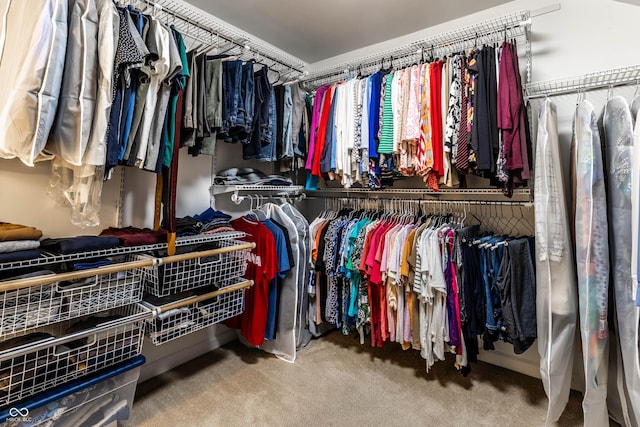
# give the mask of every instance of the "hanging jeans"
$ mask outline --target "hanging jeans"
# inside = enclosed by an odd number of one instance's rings
[[[631,275],[631,241],[629,237],[632,231],[631,204],[631,171],[633,143],[632,121],[628,104],[624,98],[617,96],[608,101],[604,112],[603,121],[605,152],[608,175],[608,208],[611,249],[611,266],[613,291],[617,315],[617,345],[621,354],[622,366],[618,366],[617,391],[622,390],[619,403],[625,419],[619,421],[628,425],[640,425],[640,363],[638,351],[638,336],[639,310],[634,303],[633,285]]]
[[[580,324],[585,380],[585,391],[583,403],[584,419],[585,425],[599,426],[608,424],[608,413],[606,404],[607,390],[608,346],[608,328],[607,324],[609,272],[609,251],[607,225],[607,206],[600,138],[593,106],[586,99],[578,105],[575,114],[572,147],[572,176],[575,212],[574,224],[575,228],[576,258],[579,298]]]
[[[548,99],[543,102],[539,116],[536,150],[534,200],[536,225],[536,306],[538,349],[541,358],[540,369],[543,385],[549,401],[546,425],[550,425],[559,419],[568,401],[570,391],[574,354],[574,345],[577,309],[575,266],[570,242],[569,225],[560,158],[557,123],[557,114],[555,105]]]

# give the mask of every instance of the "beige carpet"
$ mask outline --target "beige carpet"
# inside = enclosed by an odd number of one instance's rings
[[[132,425],[137,427],[286,426],[470,426],[543,426],[546,410],[546,398],[540,381],[517,373],[481,362],[473,365],[472,373],[466,379],[453,368],[453,360],[437,363],[429,374],[425,373],[424,364],[417,351],[403,351],[395,344],[379,350],[360,345],[354,337],[345,337],[336,332],[313,342],[299,353],[295,364],[286,363],[260,351],[246,348],[236,341],[155,378],[138,385],[133,411]],[[582,426],[581,395],[572,391],[570,402],[560,422],[561,426]]]

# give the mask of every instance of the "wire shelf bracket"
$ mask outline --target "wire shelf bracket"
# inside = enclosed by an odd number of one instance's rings
[[[634,84],[640,87],[640,65],[625,67],[607,70],[572,77],[536,82],[525,85],[525,96],[528,100],[532,99],[563,95],[616,87]]]
[[[391,57],[394,67],[398,68],[420,60],[422,55],[429,54],[440,56],[474,47],[483,43],[493,43],[503,40],[504,38],[513,39],[525,37],[526,43],[527,71],[527,82],[530,78],[531,58],[530,33],[531,19],[531,13],[527,9],[447,32],[432,36],[406,44],[397,48],[389,49],[355,59],[351,61],[318,69],[310,70],[309,75],[303,79],[307,87],[318,87],[324,84],[332,83],[348,77],[349,73],[357,69],[364,73],[373,71],[375,67],[380,68],[381,61]]]
[[[307,63],[259,38],[241,30],[206,12],[182,0],[126,0],[121,3],[131,4],[138,7],[147,6],[157,18],[164,22],[174,25],[178,31],[195,41],[208,46],[216,46],[219,53],[239,56],[243,60],[254,59],[261,62],[267,61],[270,68],[280,74],[281,78],[302,76]]]

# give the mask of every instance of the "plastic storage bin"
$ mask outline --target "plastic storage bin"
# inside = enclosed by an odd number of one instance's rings
[[[141,305],[135,304],[105,312],[99,317],[87,318],[81,327],[72,321],[63,322],[37,330],[33,333],[0,342],[0,407],[16,402],[56,386],[130,359],[140,354],[143,341],[145,321],[152,317],[151,310]],[[108,315],[117,317],[103,317]]]
[[[246,247],[248,243],[236,240],[223,240],[208,244],[204,246],[184,248],[182,250],[196,252],[205,250],[218,249],[229,250],[225,252],[211,256],[195,258],[151,267],[142,268],[145,291],[155,296],[161,297],[208,286],[222,287],[226,283],[232,283],[233,279],[241,277],[245,274],[247,263],[247,256],[251,249]],[[150,259],[151,255],[140,255],[138,259]],[[244,245],[245,248],[233,249]]]
[[[17,403],[9,408],[0,411],[0,427],[11,427],[44,426],[51,427],[77,427],[85,425],[115,426],[122,427],[127,426],[131,415],[131,410],[141,366],[146,361],[142,355],[101,372],[56,388],[28,400]]]

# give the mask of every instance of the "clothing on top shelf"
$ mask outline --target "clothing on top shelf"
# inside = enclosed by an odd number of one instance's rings
[[[120,241],[118,237],[112,236],[79,236],[77,237],[46,239],[42,240],[41,245],[42,249],[62,254],[68,254],[81,252],[115,248],[120,245]]]
[[[4,253],[35,249],[39,248],[41,242],[37,240],[18,240],[16,241],[0,241],[0,253]]]
[[[311,262],[316,271],[309,283],[309,323],[317,326],[329,324],[342,330],[344,334],[358,332],[362,344],[369,334],[372,346],[381,347],[386,342],[398,342],[404,349],[419,348],[429,370],[436,360],[444,360],[447,350],[456,354],[456,367],[466,375],[469,369],[468,362],[477,360],[478,337],[483,336],[484,349],[491,350],[496,339],[514,343],[514,352],[521,353],[530,347],[536,337],[535,292],[535,274],[533,266],[533,240],[529,238],[513,238],[479,234],[477,226],[463,226],[454,222],[451,216],[425,216],[418,218],[375,212],[341,210],[326,213],[310,223],[311,243]]]
[[[222,171],[218,172],[214,179],[214,183],[217,185],[234,185],[253,184],[277,186],[288,186],[292,185],[292,179],[277,175],[267,175],[258,170],[250,168],[230,168]]]
[[[38,258],[41,254],[40,250],[36,249],[31,249],[29,250],[23,250],[11,252],[4,253],[0,253],[0,263],[5,263],[22,261],[34,259]]]
[[[6,222],[0,222],[0,241],[28,240],[39,240],[42,236],[42,231],[35,228],[18,224],[14,224]]]
[[[114,236],[118,238],[123,246],[129,246],[148,245],[160,243],[166,243],[167,239],[167,231],[162,229],[156,231],[146,228],[142,229],[134,227],[127,227],[119,228],[109,227],[101,232],[99,236]]]
[[[318,88],[315,95],[306,168],[316,177],[324,176],[348,188],[357,183],[375,189],[381,180],[386,185],[392,185],[394,179],[403,176],[422,175],[427,186],[437,192],[439,185],[451,187],[459,185],[459,175],[472,174],[490,178],[492,185],[502,188],[510,196],[514,185],[525,185],[530,176],[530,143],[515,44],[506,40],[499,49],[487,45],[478,50],[397,70],[377,72],[368,77],[356,78]]]

